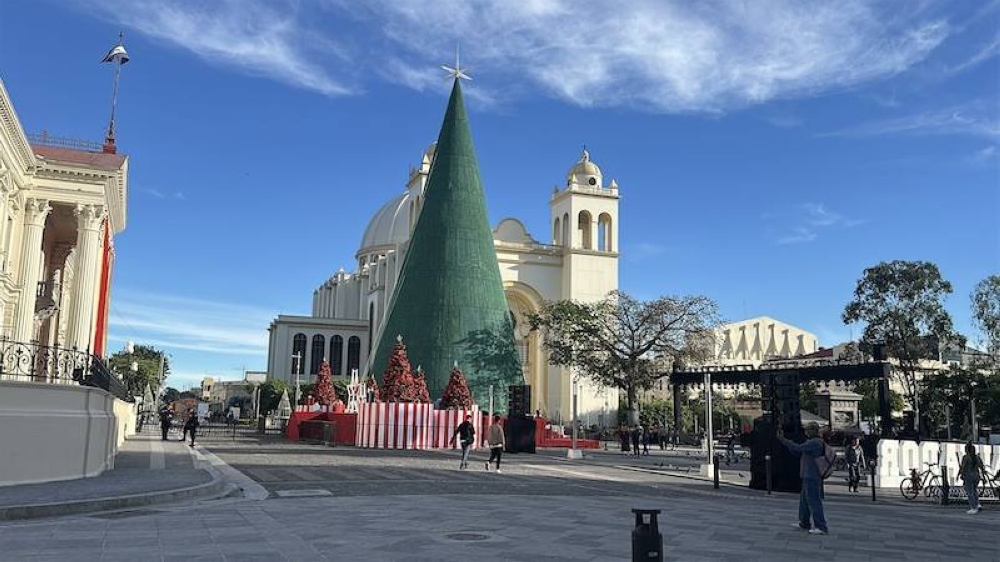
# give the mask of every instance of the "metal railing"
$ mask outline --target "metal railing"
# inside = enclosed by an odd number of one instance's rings
[[[129,402],[134,401],[120,377],[113,373],[105,361],[101,358],[86,351],[56,346],[47,346],[32,342],[20,342],[0,337],[0,381],[13,381],[58,384],[77,384],[100,388],[107,391],[119,399]]]
[[[53,136],[44,130],[39,133],[27,133],[26,136],[29,142],[34,145],[60,148],[64,148],[94,152],[99,152],[103,149],[101,143],[87,140],[64,137]]]

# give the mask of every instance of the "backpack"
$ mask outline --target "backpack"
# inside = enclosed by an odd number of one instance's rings
[[[815,458],[819,474],[822,479],[828,479],[833,473],[837,458],[836,451],[829,445],[824,442],[823,445],[824,448],[823,453]]]

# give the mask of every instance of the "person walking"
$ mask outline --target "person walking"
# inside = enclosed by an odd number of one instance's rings
[[[493,417],[493,422],[488,429],[487,434],[486,442],[490,449],[490,456],[485,465],[486,470],[489,471],[491,462],[495,459],[496,465],[496,474],[501,473],[500,465],[502,453],[505,446],[505,436],[503,428],[500,424],[501,415],[495,414]]]
[[[168,433],[172,423],[171,418],[172,418],[171,413],[168,407],[164,405],[159,411],[159,415],[161,432],[161,440],[166,441],[168,437]]]
[[[824,512],[821,494],[821,477],[816,459],[824,454],[826,445],[823,440],[818,437],[819,427],[815,422],[809,422],[804,429],[808,440],[801,444],[797,444],[785,438],[782,431],[778,431],[778,439],[791,453],[800,457],[800,476],[802,480],[799,507],[799,522],[795,525],[802,530],[806,530],[811,534],[826,535],[829,531]]]
[[[619,441],[622,455],[628,455],[630,451],[630,434],[628,429],[624,426],[620,426],[618,432]]]
[[[865,466],[865,455],[857,437],[852,437],[849,445],[845,450],[845,459],[848,470],[848,477],[849,491],[858,492],[858,488],[861,477],[860,473],[861,468]]]
[[[467,415],[465,421],[460,424],[456,429],[450,441],[453,444],[458,437],[462,450],[462,456],[460,465],[460,469],[467,469],[471,446],[474,443],[475,429],[472,423],[472,415]]]
[[[194,448],[197,429],[200,425],[197,414],[193,409],[189,411],[189,416],[184,425],[184,431],[185,435],[190,435],[190,447]]]
[[[642,433],[642,429],[641,426],[633,426],[630,435],[633,455],[637,457],[640,455],[639,445]]]
[[[640,426],[640,429],[642,433],[641,437],[642,447],[642,453],[645,457],[649,455],[649,445],[651,437],[650,431]]]
[[[975,446],[972,442],[968,442],[965,447],[965,454],[962,458],[960,464],[960,474],[963,481],[963,485],[967,495],[970,508],[966,513],[969,514],[976,514],[982,509],[978,497],[978,487],[980,480],[980,476],[984,469],[983,461],[978,455]]]
[[[730,431],[728,435],[728,441],[726,447],[726,465],[730,465],[732,463],[738,462],[738,459],[736,455],[735,449],[737,438],[734,432]]]

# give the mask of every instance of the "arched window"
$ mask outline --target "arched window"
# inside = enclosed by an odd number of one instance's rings
[[[598,223],[598,249],[602,251],[609,252],[613,251],[612,228],[612,217],[607,213],[603,213],[599,216]]]
[[[592,236],[592,219],[590,213],[586,211],[581,211],[578,216],[578,229],[581,242],[581,248],[586,249],[593,249]]]
[[[557,217],[554,222],[553,231],[553,245],[562,245],[561,236],[561,221],[559,217]]]
[[[568,213],[565,213],[563,217],[562,226],[562,245],[569,247],[573,247],[573,242],[570,236],[570,231],[571,225],[569,215]]]
[[[304,366],[307,338],[304,334],[299,333],[293,337],[292,362],[292,369],[291,373],[300,375],[304,373]]]
[[[344,373],[342,372],[343,364],[343,338],[339,335],[333,335],[330,340],[330,357],[332,376],[340,376]]]
[[[310,373],[312,375],[318,374],[320,366],[324,358],[325,344],[325,340],[324,336],[318,334],[313,336],[311,350]]]
[[[350,373],[359,368],[360,364],[360,356],[361,340],[356,336],[351,336],[348,341],[347,365],[348,373]]]

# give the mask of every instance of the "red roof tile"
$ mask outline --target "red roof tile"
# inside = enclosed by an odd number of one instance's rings
[[[32,150],[35,155],[47,160],[82,166],[105,171],[114,171],[120,169],[127,156],[120,154],[111,154],[48,146],[32,145]]]

